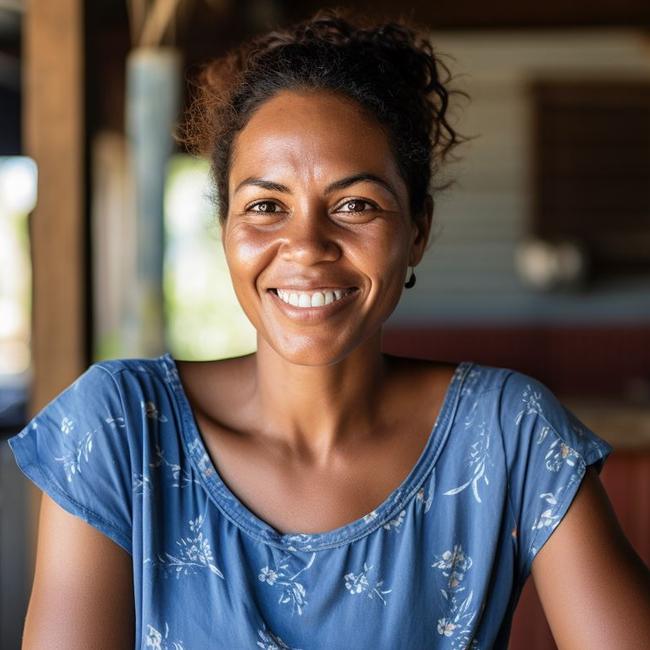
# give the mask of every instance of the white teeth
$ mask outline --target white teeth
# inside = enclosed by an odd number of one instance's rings
[[[335,289],[322,292],[318,291],[314,292],[291,292],[277,288],[277,294],[280,299],[293,306],[302,308],[317,307],[327,305],[344,296],[347,292],[344,290]]]

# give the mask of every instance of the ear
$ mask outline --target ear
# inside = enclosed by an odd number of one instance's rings
[[[429,238],[432,222],[434,207],[432,195],[428,194],[426,195],[422,211],[417,215],[412,218],[412,232],[411,249],[409,259],[409,266],[416,266],[423,257]]]

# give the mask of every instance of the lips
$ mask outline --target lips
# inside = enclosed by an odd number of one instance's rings
[[[267,291],[274,304],[286,315],[295,320],[308,321],[313,321],[333,315],[356,298],[359,291],[357,287],[339,287],[335,288],[330,286],[317,289],[301,290],[290,288],[272,288]]]
[[[275,287],[268,288],[267,290],[276,292],[279,288],[286,291],[302,292],[323,291],[330,291],[339,290],[344,291],[359,288],[351,285],[327,284],[322,283],[318,284],[309,284],[293,283],[287,282],[289,283],[282,283]]]

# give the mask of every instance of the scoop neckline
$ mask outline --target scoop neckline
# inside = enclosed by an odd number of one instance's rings
[[[334,529],[313,533],[282,533],[251,511],[224,482],[209,455],[191,405],[180,378],[176,361],[169,350],[158,358],[165,366],[167,380],[172,386],[181,417],[181,437],[185,452],[189,456],[202,484],[217,507],[231,522],[258,541],[291,551],[316,551],[351,543],[379,528],[398,516],[400,512],[417,493],[425,478],[433,468],[448,434],[457,409],[463,382],[474,362],[462,361],[457,364],[447,388],[440,409],[421,454],[402,483],[393,490],[379,506],[362,517]]]

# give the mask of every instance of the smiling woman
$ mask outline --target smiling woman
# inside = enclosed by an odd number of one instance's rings
[[[332,364],[342,360],[361,344],[377,347],[380,328],[398,303],[408,264],[414,266],[422,255],[430,223],[430,213],[412,220],[409,209],[409,194],[383,130],[351,101],[332,92],[282,91],[260,106],[237,137],[230,167],[228,194],[228,211],[223,228],[223,243],[234,286],[244,310],[259,333],[259,345],[298,365]],[[258,355],[267,355],[266,350],[258,348]],[[328,294],[336,299],[325,304]]]
[[[454,364],[386,355],[381,348],[382,327],[400,300],[409,267],[417,266],[425,252],[432,223],[436,172],[459,138],[445,119],[450,95],[438,56],[423,36],[403,24],[363,25],[328,12],[286,30],[266,35],[207,67],[185,131],[186,141],[211,159],[226,258],[237,297],[258,335],[255,354],[204,362],[177,361],[168,353],[153,359],[118,359],[96,363],[9,442],[23,471],[45,492],[39,541],[39,561],[26,628],[27,647],[127,647],[133,634],[136,646],[160,648],[277,648],[311,650],[462,648],[507,648],[513,611],[528,575],[533,574],[560,648],[642,648],[650,637],[648,573],[620,532],[597,476],[612,448],[575,418],[541,382],[520,372],[463,361]],[[65,628],[44,604],[56,593]]]

